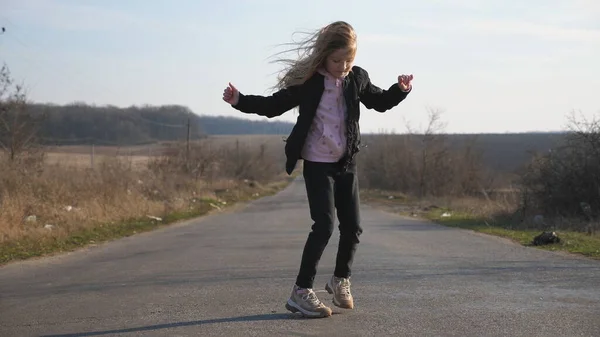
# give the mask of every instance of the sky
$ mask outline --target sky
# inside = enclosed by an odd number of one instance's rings
[[[0,0],[0,25],[7,29],[0,37],[0,61],[8,66],[14,79],[23,84],[31,102],[66,104],[74,102],[116,106],[177,104],[186,106],[199,115],[215,115],[267,120],[263,117],[240,113],[222,100],[223,91],[230,81],[244,94],[270,95],[280,67],[272,62],[274,54],[282,50],[281,45],[292,41],[294,32],[318,29],[333,21],[344,20],[353,25],[358,35],[358,49],[355,64],[367,70],[373,84],[385,89],[395,83],[399,74],[414,74],[413,90],[404,102],[384,113],[362,107],[361,130],[366,133],[403,133],[407,128],[424,129],[431,111],[439,112],[448,133],[496,133],[564,130],[571,111],[594,117],[600,110],[600,1],[594,0],[465,0],[325,1],[241,0],[219,1],[189,0],[60,0]],[[298,112],[292,110],[272,120],[295,122]]]

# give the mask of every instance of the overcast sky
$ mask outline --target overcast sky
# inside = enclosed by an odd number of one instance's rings
[[[356,64],[367,70],[374,84],[386,89],[395,82],[399,74],[414,74],[414,91],[397,107],[383,114],[362,108],[361,125],[363,132],[404,132],[406,121],[416,127],[425,123],[429,108],[441,111],[449,133],[545,131],[563,129],[571,110],[590,115],[600,112],[600,0],[564,0],[490,1],[463,0],[327,1],[239,0],[221,1],[185,0],[104,0],[100,1],[48,0],[0,0],[0,25],[7,29],[0,37],[0,60],[9,65],[13,77],[24,84],[32,101],[62,104],[78,101],[99,105],[109,104],[118,106],[176,104],[184,105],[201,115],[239,116],[257,119],[262,117],[244,115],[221,100],[223,90],[230,80],[243,93],[268,95],[276,79],[277,65],[269,63],[279,44],[290,42],[295,31],[315,29],[337,20],[349,21],[357,30],[359,42]],[[277,120],[296,121],[296,112],[290,111]]]

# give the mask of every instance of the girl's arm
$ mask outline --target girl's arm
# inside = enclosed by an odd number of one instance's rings
[[[281,115],[287,111],[299,105],[300,101],[300,86],[291,86],[291,87],[280,90],[269,96],[253,95],[244,95],[239,92],[239,99],[237,103],[232,105],[232,107],[245,113],[250,113],[271,118]]]
[[[371,83],[370,79],[366,70],[355,66],[355,71],[363,85],[360,89],[359,99],[369,109],[373,109],[380,112],[384,112],[396,106],[405,99],[412,89],[411,86],[407,91],[403,91],[400,87],[399,83],[395,83],[386,90],[382,89]]]

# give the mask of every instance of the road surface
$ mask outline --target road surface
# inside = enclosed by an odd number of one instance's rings
[[[334,316],[323,319],[304,319],[287,312],[284,307],[297,273],[302,248],[310,226],[303,183],[300,178],[279,194],[230,210],[60,256],[10,264],[0,268],[0,336],[368,336],[600,336],[600,262],[516,245],[506,240],[458,229],[452,229],[363,207],[362,214],[365,231],[356,257],[352,286],[356,308],[351,311],[334,308]],[[316,281],[316,289],[321,290],[333,271],[338,235],[336,231],[324,254]],[[331,306],[331,297],[319,291],[320,298]]]

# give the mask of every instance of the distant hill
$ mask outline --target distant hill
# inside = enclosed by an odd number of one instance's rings
[[[449,138],[455,146],[463,145],[467,139],[474,139],[477,149],[481,150],[483,159],[487,166],[492,167],[499,171],[512,171],[519,168],[522,164],[528,161],[534,153],[541,154],[546,154],[552,149],[560,145],[565,138],[565,133],[553,132],[541,133],[535,133],[530,133],[483,134],[465,135],[450,135]]]
[[[293,124],[288,122],[272,121],[257,121],[234,117],[208,116],[199,116],[197,118],[199,126],[204,133],[208,135],[246,135],[250,134],[253,135],[257,134],[268,135],[287,135],[292,131]]]
[[[163,141],[183,140],[187,139],[189,119],[190,139],[197,139],[210,135],[251,134],[289,134],[293,126],[290,122],[254,121],[240,118],[209,116],[199,116],[195,114],[187,107],[175,105],[163,106],[134,106],[126,108],[121,108],[113,106],[94,106],[81,103],[74,103],[67,105],[33,104],[28,105],[28,113],[38,117],[44,115],[39,138],[42,143],[58,145],[64,144],[73,145],[93,143],[107,145],[132,145]]]
[[[530,160],[534,153],[543,154],[560,145],[565,138],[565,133],[554,132],[542,133],[544,132],[536,133],[530,133],[483,134],[450,134],[446,135],[448,143],[453,148],[461,148],[468,143],[472,144],[474,150],[481,152],[483,161],[487,167],[493,168],[498,171],[512,172],[517,169],[521,168],[523,164]],[[364,144],[371,147],[378,145],[378,138],[386,136],[380,135],[364,135],[363,139]],[[399,134],[400,135],[390,135],[401,141],[401,138],[408,136]]]

